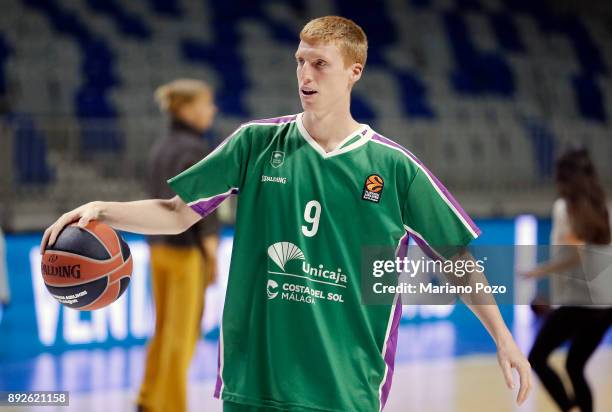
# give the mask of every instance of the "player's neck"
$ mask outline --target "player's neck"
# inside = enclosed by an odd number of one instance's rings
[[[360,124],[351,116],[350,112],[347,107],[347,110],[340,112],[328,112],[324,113],[304,112],[302,119],[303,125],[316,142],[327,152],[334,150],[344,139],[359,128]]]

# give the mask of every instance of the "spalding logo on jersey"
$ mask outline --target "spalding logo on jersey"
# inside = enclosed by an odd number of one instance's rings
[[[384,186],[384,181],[382,177],[376,174],[372,174],[367,177],[364,184],[362,195],[362,199],[376,203],[379,203],[382,193]]]

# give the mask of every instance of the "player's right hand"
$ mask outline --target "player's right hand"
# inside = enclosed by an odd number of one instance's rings
[[[52,246],[55,242],[59,234],[65,226],[78,221],[78,226],[82,228],[86,226],[91,220],[99,220],[101,213],[99,202],[90,202],[64,214],[50,226],[44,232],[40,247],[40,253],[43,254],[47,245]]]

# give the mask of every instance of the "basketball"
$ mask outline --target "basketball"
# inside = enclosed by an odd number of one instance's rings
[[[133,265],[130,251],[127,244],[116,231],[109,226],[100,222],[92,221],[84,228],[79,228],[75,223],[64,228],[53,245],[46,247],[42,258],[41,271],[45,285],[53,297],[65,306],[79,310],[91,310],[103,308],[116,300],[124,293],[129,283]]]
[[[374,192],[376,193],[381,191],[383,187],[383,181],[381,177],[377,175],[372,175],[368,177],[367,181],[366,186],[369,191]]]

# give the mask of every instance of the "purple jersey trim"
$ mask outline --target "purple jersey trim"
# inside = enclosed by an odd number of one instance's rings
[[[198,213],[203,217],[207,216],[209,214],[217,208],[225,199],[234,194],[238,194],[238,189],[234,188],[228,193],[224,193],[213,197],[207,200],[200,201],[197,203],[190,205],[191,208]]]
[[[380,392],[380,410],[382,411],[386,403],[391,387],[394,371],[394,365],[398,339],[398,333],[399,325],[402,313],[402,308],[401,297],[399,294],[393,310],[394,311],[389,334],[386,340],[385,349],[383,356],[385,362],[387,366],[387,373]],[[409,234],[407,231],[400,240],[396,253],[396,257],[403,257],[407,255],[407,253],[409,242]]]
[[[450,202],[456,210],[464,219],[477,236],[481,234],[481,231],[457,201],[447,189],[427,167],[415,156],[409,151],[402,146],[393,141],[378,134],[374,134],[372,138],[374,140],[395,148],[400,150],[413,161],[419,165],[422,169],[431,179],[438,188]]]

